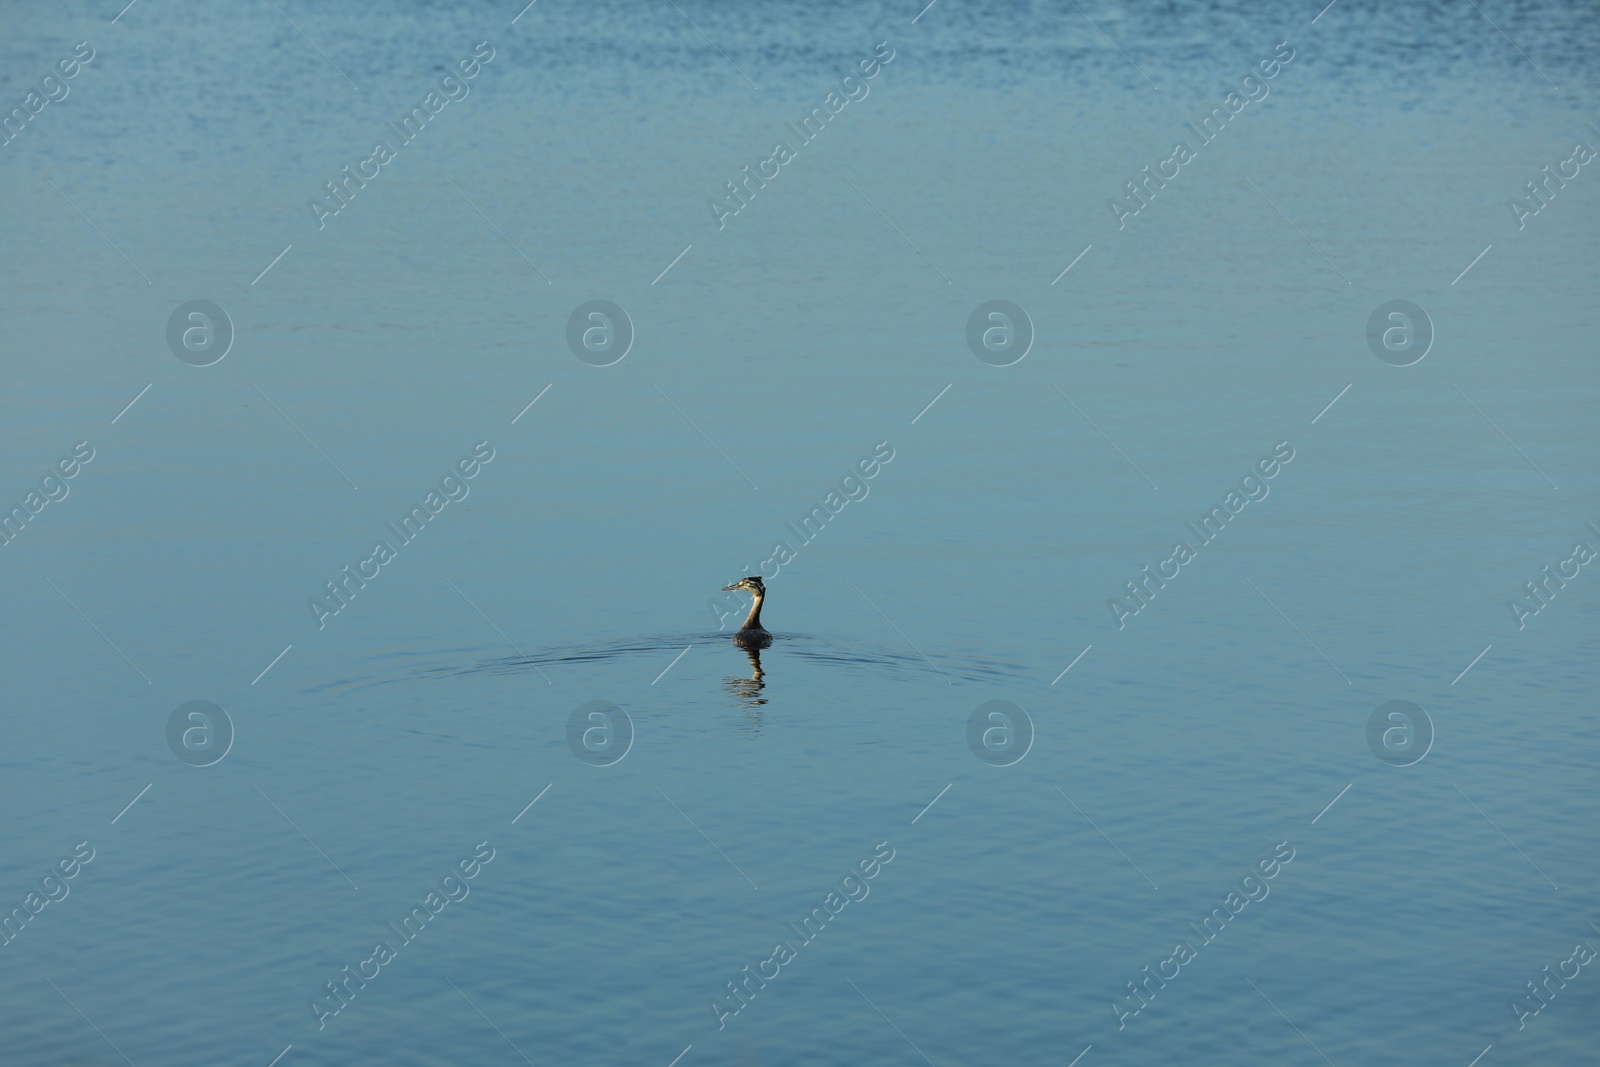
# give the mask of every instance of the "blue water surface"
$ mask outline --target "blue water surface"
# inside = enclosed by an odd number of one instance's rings
[[[1595,422],[1600,23],[1587,3],[717,3],[185,3],[11,3],[0,16],[5,384],[0,410],[5,741],[0,758],[0,1064],[1199,1064],[1576,1064],[1592,1061],[1600,1011],[1596,704],[1600,518]],[[760,572],[773,645],[753,656],[730,640],[749,601],[720,587]]]

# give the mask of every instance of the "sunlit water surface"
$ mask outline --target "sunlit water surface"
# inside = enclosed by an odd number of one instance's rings
[[[1588,166],[1520,229],[1507,201],[1583,141],[1595,146],[1597,24],[1584,5],[1372,5],[1147,5],[897,5],[623,4],[503,4],[181,5],[145,0],[112,21],[116,5],[10,5],[0,39],[0,103],[12,108],[81,39],[95,55],[0,155],[6,360],[1,498],[18,502],[81,439],[95,456],[0,554],[7,737],[0,754],[0,907],[14,909],[81,840],[95,855],[0,953],[0,1062],[22,1064],[261,1064],[458,1064],[682,1064],[1007,1063],[1098,1064],[1450,1064],[1585,1063],[1600,1015],[1600,975],[1586,967],[1520,1030],[1509,1002],[1596,930],[1596,588],[1586,569],[1520,630],[1507,602],[1600,522],[1594,455],[1597,189]],[[483,41],[494,58],[321,229],[307,204]],[[1284,441],[1294,458],[1121,629],[1108,605]],[[885,41],[894,58],[720,230],[709,204]],[[1285,41],[1294,58],[1122,228],[1108,205]],[[476,875],[320,1029],[311,1005],[465,860]],[[719,631],[708,598],[773,554],[788,545],[762,617],[778,638],[756,663]],[[963,339],[971,309],[992,298],[1021,304],[1037,332],[1028,357],[1004,369],[977,361]],[[226,359],[197,369],[168,351],[167,317],[193,298],[221,304],[237,331]],[[1437,333],[1425,360],[1399,369],[1368,351],[1367,317],[1394,298],[1421,304]],[[594,298],[624,306],[636,335],[622,362],[594,368],[567,350],[567,316]],[[198,698],[226,708],[236,735],[221,763],[186,767],[165,740],[173,709]],[[1390,699],[1422,705],[1436,734],[1421,763],[1388,766],[1367,746],[1368,719]],[[968,749],[968,718],[991,699],[1025,708],[1034,736],[1021,762],[995,768]],[[626,757],[601,768],[574,755],[568,720],[590,700],[614,702],[632,722]],[[387,532],[481,441],[494,455],[409,545]],[[790,530],[882,441],[893,455],[809,544]],[[789,931],[878,848],[894,856],[809,944]],[[307,603],[382,540],[396,553],[321,629]],[[1196,925],[1285,841],[1293,857],[1208,945]],[[796,953],[721,1030],[709,1003],[782,941]],[[1112,1007],[1184,938],[1201,947],[1134,1017]]]

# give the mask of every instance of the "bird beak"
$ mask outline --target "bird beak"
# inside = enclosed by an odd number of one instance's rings
[[[723,591],[731,591],[739,589],[740,585],[738,583],[723,587]]]

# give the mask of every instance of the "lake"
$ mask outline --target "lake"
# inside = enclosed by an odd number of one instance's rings
[[[1594,324],[1598,24],[1585,4],[754,4],[608,2],[186,5],[12,5],[1,42],[7,373],[0,438],[8,741],[0,755],[0,1059],[16,1064],[1144,1064],[1557,1064],[1589,1057],[1600,1016],[1596,657],[1600,537]],[[770,648],[734,644],[751,595],[721,588],[759,574]]]

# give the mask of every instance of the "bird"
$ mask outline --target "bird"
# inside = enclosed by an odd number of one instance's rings
[[[753,648],[760,649],[769,647],[773,639],[773,635],[761,625],[760,614],[765,592],[763,580],[758,576],[748,576],[731,585],[724,587],[723,591],[743,590],[751,593],[753,601],[750,613],[733,639],[738,647],[749,649]]]

